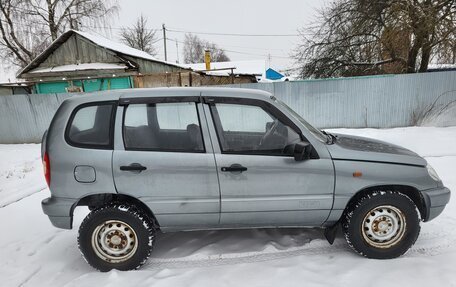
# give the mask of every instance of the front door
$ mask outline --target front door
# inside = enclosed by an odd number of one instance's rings
[[[221,225],[227,227],[254,226],[317,226],[323,223],[329,215],[333,201],[334,173],[331,158],[320,159],[316,150],[311,159],[299,162],[294,160],[293,153],[294,144],[304,139],[299,130],[282,112],[261,100],[248,100],[212,97],[205,101],[211,104],[205,109],[210,110],[213,122],[209,123],[214,143],[218,143],[219,150],[215,154],[221,190]]]
[[[220,195],[214,157],[209,140],[203,140],[209,136],[206,121],[201,119],[202,107],[198,96],[182,98],[145,98],[144,103],[136,99],[127,104],[123,108],[123,120],[117,120],[117,124],[122,124],[122,137],[116,136],[116,140],[123,138],[122,143],[116,142],[116,147],[113,158],[113,172],[117,191],[122,194],[130,195],[146,203],[155,215],[162,229],[190,229],[217,226],[219,222],[220,202]]]

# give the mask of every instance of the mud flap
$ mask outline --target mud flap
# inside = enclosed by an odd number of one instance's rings
[[[325,227],[324,233],[325,237],[329,243],[330,244],[332,245],[334,243],[340,224],[338,221],[337,223],[330,227],[326,228]]]

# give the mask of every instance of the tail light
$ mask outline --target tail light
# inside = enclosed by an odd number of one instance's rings
[[[50,166],[50,162],[49,157],[47,152],[46,152],[43,157],[43,165],[44,175],[48,186],[50,186],[51,174]]]

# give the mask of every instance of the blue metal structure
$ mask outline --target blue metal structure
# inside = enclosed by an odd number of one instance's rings
[[[270,80],[278,80],[284,77],[284,75],[278,72],[271,68],[268,68],[266,71],[266,78]]]

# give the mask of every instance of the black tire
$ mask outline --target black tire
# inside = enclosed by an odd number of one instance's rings
[[[78,246],[86,262],[99,271],[106,272],[112,269],[124,270],[122,271],[137,269],[143,265],[147,260],[153,248],[154,239],[156,231],[153,221],[141,210],[133,206],[124,204],[111,204],[97,208],[89,213],[83,221],[79,229]],[[111,230],[110,233],[106,232],[107,236],[103,236],[103,238],[113,238],[112,233],[120,234],[116,239],[121,241],[124,246],[135,246],[135,248],[131,248],[130,252],[126,252],[128,258],[120,262],[114,262],[100,254],[106,254],[98,250],[116,250],[103,248],[101,244],[95,244],[99,247],[94,247],[92,243],[92,239],[101,238],[96,236],[108,226],[105,222],[114,222],[122,222],[122,227],[116,223],[114,227],[119,226],[118,230]],[[134,242],[129,244],[125,244],[127,237],[131,237]],[[122,233],[121,228],[129,232]],[[121,246],[113,246],[114,249]],[[94,242],[100,242],[100,239]]]
[[[368,258],[381,259],[389,259],[398,257],[406,253],[417,240],[420,230],[420,214],[416,207],[415,203],[407,196],[399,192],[391,191],[375,191],[365,195],[349,206],[344,214],[342,227],[348,244],[355,251],[361,255]],[[392,238],[387,240],[382,240],[380,236],[392,236]],[[392,208],[382,208],[386,206]]]

